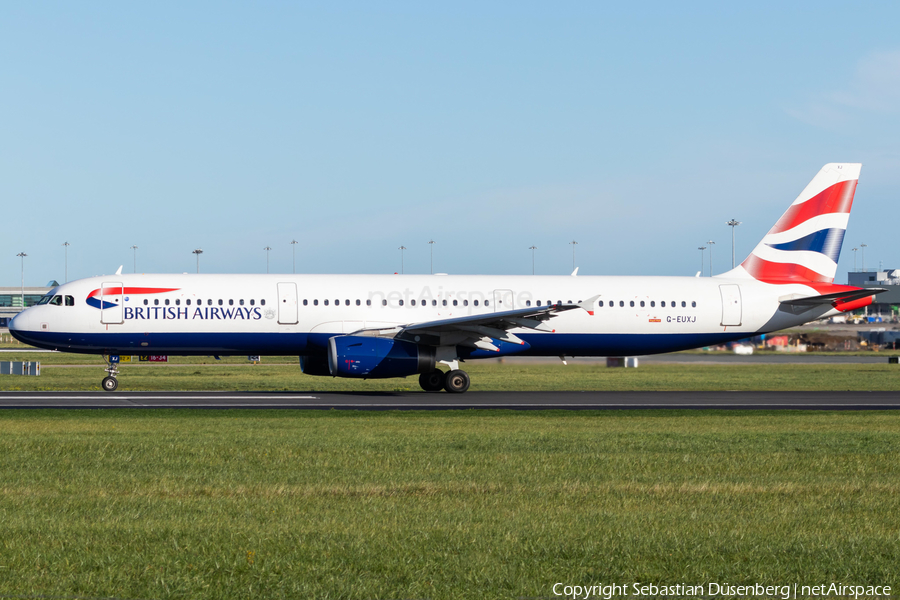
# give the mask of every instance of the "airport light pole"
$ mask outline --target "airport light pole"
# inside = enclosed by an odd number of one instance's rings
[[[715,242],[711,240],[707,242],[710,252],[710,277],[712,277],[713,272],[713,268],[712,259],[713,255],[712,250],[713,250],[712,246],[716,243]]]
[[[701,253],[701,268],[700,273],[702,277],[702,272],[704,268],[704,252],[706,248],[705,246],[698,247],[698,249]]]
[[[70,246],[70,243],[66,241],[62,244],[65,248],[65,282],[68,282],[67,269],[67,254],[68,246]]]
[[[268,246],[267,245],[264,249],[266,252],[266,263],[267,267],[266,273],[269,274],[269,252],[270,252],[272,248]]]
[[[865,249],[868,245],[862,242],[859,246],[862,251],[861,264],[861,269],[864,273],[866,271],[865,266]]]
[[[404,274],[404,252],[407,248],[406,247],[401,245],[398,249],[400,250],[401,254],[401,274]]]
[[[203,253],[203,250],[199,248],[196,249],[191,252],[196,255],[196,266],[197,264],[196,271],[198,275],[199,273],[199,258],[202,253]]]
[[[732,269],[736,268],[735,267],[735,236],[734,232],[736,227],[742,223],[734,219],[733,219],[725,223],[732,228]]]
[[[857,262],[856,258],[858,249],[857,247],[854,247],[850,250],[853,252],[854,262],[854,272],[857,272]]]
[[[293,240],[289,243],[292,245],[292,273],[296,273],[295,262],[295,252],[296,244],[299,243],[295,240]]]
[[[28,254],[21,252],[16,255],[21,258],[21,292],[22,308],[25,309],[24,290],[24,259]]]
[[[138,245],[133,245],[129,248],[133,250],[133,273],[136,273],[136,250],[138,249]]]
[[[433,239],[428,242],[430,246],[431,266],[431,274],[434,274],[433,263],[433,250],[435,242]]]
[[[532,251],[532,273],[534,276],[535,272],[535,251],[537,248],[537,246],[533,245],[532,246],[528,248]]]
[[[573,253],[573,272],[576,267],[575,266],[576,261],[575,258],[575,252],[576,246],[578,242],[574,240],[570,242],[570,245],[572,245]]]

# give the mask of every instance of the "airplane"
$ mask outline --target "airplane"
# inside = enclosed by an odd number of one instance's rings
[[[830,163],[822,168],[745,260],[730,271],[710,277],[674,277],[577,276],[577,269],[570,276],[364,275],[121,274],[83,279],[57,286],[9,323],[10,334],[25,344],[66,352],[101,354],[108,360],[102,389],[116,391],[120,355],[297,355],[303,374],[367,379],[417,376],[424,391],[466,392],[471,380],[459,363],[470,360],[511,356],[639,356],[716,345],[782,329],[867,306],[881,290],[834,284],[834,277],[861,167],[858,163]]]

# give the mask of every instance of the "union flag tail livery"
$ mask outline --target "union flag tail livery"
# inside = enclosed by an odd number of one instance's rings
[[[808,283],[817,289],[824,289],[834,281],[842,243],[847,226],[861,167],[860,163],[832,163],[824,166],[741,265],[723,276],[730,277],[749,276],[756,280],[771,284]]]
[[[119,355],[297,355],[304,374],[365,379],[417,376],[424,391],[465,392],[470,378],[460,367],[461,361],[504,356],[633,356],[669,352],[724,343],[797,325],[870,304],[879,291],[834,284],[836,268],[860,170],[860,164],[838,163],[825,165],[743,263],[727,273],[711,277],[595,277],[571,276],[363,275],[260,275],[122,274],[78,280],[53,288],[38,304],[20,313],[9,324],[10,333],[24,343],[53,350],[107,355],[108,365],[103,390],[116,390]]]

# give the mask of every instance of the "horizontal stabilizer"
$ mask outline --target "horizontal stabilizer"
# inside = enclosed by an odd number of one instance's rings
[[[809,308],[817,306],[833,304],[837,302],[841,304],[864,298],[888,291],[887,289],[879,288],[867,288],[851,290],[829,294],[781,300],[781,304],[793,307],[805,307]]]

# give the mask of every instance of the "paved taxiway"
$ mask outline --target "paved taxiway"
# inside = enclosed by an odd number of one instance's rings
[[[251,408],[379,410],[459,410],[463,409],[572,410],[597,409],[748,409],[852,410],[900,410],[900,392],[833,391],[819,392],[557,392],[471,392],[461,395],[441,393],[381,393],[161,392],[0,392],[0,408],[73,408],[86,409],[109,408]]]

